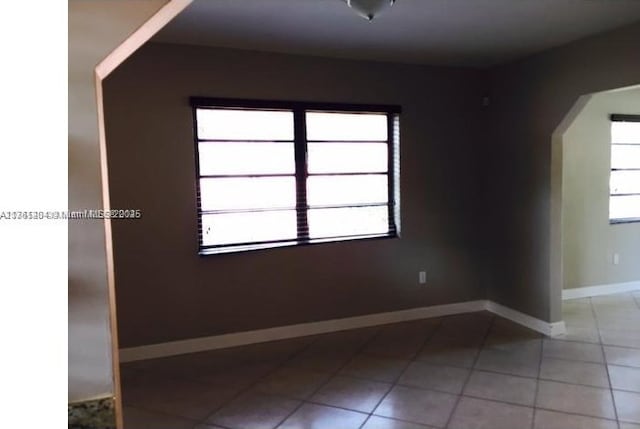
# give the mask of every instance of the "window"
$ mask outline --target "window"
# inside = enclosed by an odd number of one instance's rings
[[[609,218],[611,223],[640,222],[640,115],[616,115],[611,115],[611,130],[612,140],[611,151],[610,202]]]
[[[333,241],[372,238],[397,237],[399,221],[399,106],[377,106],[192,98],[195,132],[198,199],[199,249],[202,255]]]

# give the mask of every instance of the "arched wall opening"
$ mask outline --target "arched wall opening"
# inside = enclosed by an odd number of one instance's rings
[[[71,170],[74,163],[70,162],[70,208],[99,207],[110,208],[106,155],[108,150],[104,129],[102,82],[111,72],[174,16],[189,5],[190,0],[158,1],[132,1],[124,2],[102,1],[89,2],[78,0],[70,2],[70,16],[78,4],[95,5],[97,11],[83,11],[78,17],[81,26],[75,38],[84,38],[87,44],[80,50],[91,51],[93,56],[72,66],[74,59],[70,54],[70,74],[82,75],[83,81],[80,89],[70,83],[70,98],[82,95],[82,100],[70,108],[70,156],[76,156],[85,149],[96,166],[87,166],[88,177]],[[115,290],[111,225],[107,220],[104,225],[96,221],[90,228],[70,225],[70,277],[79,287],[73,287],[70,279],[70,313],[77,312],[70,319],[70,387],[85,378],[90,381],[79,390],[70,389],[70,397],[83,398],[113,393],[119,399],[118,348],[114,294]],[[593,44],[597,48],[606,45],[605,59],[612,52],[604,70],[586,73],[588,82],[577,89],[573,82],[581,63],[566,65],[567,58],[572,58],[561,51],[516,64],[503,70],[507,79],[501,79],[501,71],[492,71],[495,80],[501,82],[517,82],[527,88],[523,97],[529,104],[539,96],[539,88],[544,87],[555,96],[557,87],[564,88],[560,102],[551,97],[540,102],[545,111],[552,110],[551,120],[545,121],[544,133],[524,133],[519,128],[509,143],[516,141],[529,134],[536,137],[541,136],[540,142],[548,149],[549,133],[566,107],[565,99],[570,103],[576,94],[637,81],[633,65],[627,67],[628,55],[625,43],[610,43],[620,48],[619,53],[597,39]],[[553,322],[560,320],[562,284],[562,260],[554,241],[562,238],[562,180],[557,184],[557,159],[562,153],[557,154],[556,133],[554,133],[552,175],[554,185],[552,193],[551,274],[545,269],[539,275],[546,281],[550,274],[551,293],[547,294],[546,283],[543,293],[539,282],[534,288],[527,285],[519,291],[525,302],[532,296],[547,306],[547,296],[551,297],[551,317],[547,308],[533,309],[516,300],[510,302],[505,297],[505,304],[545,320]],[[136,20],[124,19],[128,26],[118,33],[107,25],[92,27],[92,20],[105,20],[105,11],[111,8],[121,17],[135,16]],[[90,305],[75,303],[72,291],[83,289],[88,284],[98,297]],[[634,41],[638,30],[634,28],[610,35],[606,40]],[[588,40],[571,49],[587,51],[589,61],[595,55]],[[541,82],[528,82],[520,77],[530,76],[531,69],[540,70]],[[558,63],[567,74],[560,74],[560,85],[553,82],[558,76],[557,70],[547,64],[547,60]],[[131,13],[136,4],[145,4],[147,8],[138,15]],[[87,186],[90,199],[83,199],[78,189]],[[97,50],[93,39],[109,41]],[[103,175],[91,176],[100,166]],[[546,153],[535,158],[547,162]],[[82,158],[77,158],[74,165],[82,164]],[[152,16],[151,21],[134,31]],[[118,46],[104,61],[99,61]],[[96,195],[102,195],[102,199],[92,200]],[[546,253],[539,258],[548,261]],[[506,108],[507,113],[519,110]],[[75,132],[80,127],[85,134]],[[119,413],[119,428],[123,424]],[[85,351],[92,347],[91,356]],[[506,92],[520,93],[507,88]],[[504,210],[509,216],[513,210]],[[554,221],[560,213],[560,222]],[[514,282],[505,282],[510,288]],[[121,42],[133,32],[131,38]],[[529,89],[536,93],[530,97]]]
[[[583,95],[577,101],[554,132],[552,139],[551,176],[551,295],[553,314],[561,314],[561,300],[587,295],[636,289],[640,273],[637,259],[640,254],[640,225],[636,223],[610,224],[609,219],[609,182],[611,154],[611,114],[640,114],[640,85]]]

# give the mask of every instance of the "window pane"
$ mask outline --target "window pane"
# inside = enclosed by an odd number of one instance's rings
[[[197,109],[197,116],[198,138],[203,139],[232,140],[287,140],[292,141],[294,137],[293,124],[293,113],[289,111],[274,111],[231,109]]]
[[[295,209],[285,211],[275,211],[202,215],[203,241],[204,246],[277,240],[295,239],[297,235]]]
[[[640,144],[640,122],[623,122],[614,121],[612,124],[612,143],[624,144],[628,144],[633,143]]]
[[[352,176],[317,176],[309,177],[307,183],[307,198],[309,206],[328,205],[348,205],[368,203],[388,203],[387,175],[354,175]]]
[[[330,173],[385,172],[388,170],[388,147],[386,143],[308,143],[308,168],[310,173]]]
[[[640,218],[640,196],[612,196],[610,199],[610,219]]]
[[[628,145],[614,145],[611,146],[612,154],[612,168],[616,169],[633,168],[640,168],[640,146]]]
[[[354,235],[379,234],[383,234],[387,233],[389,229],[388,220],[388,209],[386,206],[376,207],[342,208],[332,209],[310,209],[308,212],[309,232],[310,238],[317,238]]]
[[[275,178],[208,178],[200,180],[201,209],[206,210],[250,209],[261,208],[293,208],[296,204],[295,196],[296,192],[294,177],[279,177]]]
[[[293,143],[254,143],[232,142],[219,143],[209,142],[200,144],[198,149],[201,175],[230,175],[263,174],[295,174],[295,168],[294,147]]]
[[[306,114],[307,136],[307,140],[348,141],[386,141],[388,137],[387,134],[387,116],[383,114],[334,113],[310,112]]]
[[[636,193],[640,194],[640,171],[612,171],[611,173],[610,188],[611,194],[627,194]]]

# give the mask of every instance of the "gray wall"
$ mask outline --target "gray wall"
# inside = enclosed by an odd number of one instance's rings
[[[610,113],[640,114],[640,88],[610,92],[594,95],[566,132],[563,139],[563,231],[564,289],[635,281],[640,280],[640,223],[609,224],[609,187],[611,144],[611,122],[609,118]],[[613,264],[613,253],[618,253],[620,257],[618,266]]]
[[[513,63],[490,70],[492,104],[490,115],[491,132],[484,158],[484,197],[487,216],[485,226],[485,280],[490,299],[544,320],[557,321],[560,317],[560,307],[552,305],[552,288],[550,284],[551,178],[551,136],[566,114],[581,95],[640,83],[640,52],[638,48],[640,37],[640,23],[625,28],[586,39]]]
[[[173,45],[148,45],[115,72],[105,88],[111,190],[113,207],[140,208],[145,212],[142,221],[113,222],[119,322],[122,347],[481,298],[485,297],[544,320],[557,321],[560,315],[551,280],[551,211],[551,134],[581,95],[640,83],[640,56],[637,49],[640,23],[616,31],[596,36],[485,72],[475,70],[347,61]],[[327,244],[201,258],[197,256],[192,125],[187,99],[190,95],[395,104],[403,105],[401,157],[402,219],[403,239]],[[417,270],[428,270],[429,287],[417,286]],[[479,99],[490,92],[491,108],[482,111]]]
[[[475,70],[360,62],[172,45],[153,44],[143,47],[105,82],[105,107],[112,207],[143,209],[142,220],[113,222],[118,317],[121,348],[202,336],[484,298],[480,277],[478,238],[480,155],[485,148],[481,98],[486,92],[486,74]],[[191,112],[187,98],[194,95],[205,96],[391,104],[402,104],[401,135],[402,239],[358,241],[203,257],[197,256],[194,156]],[[428,271],[428,287],[418,285],[417,275],[422,268]]]

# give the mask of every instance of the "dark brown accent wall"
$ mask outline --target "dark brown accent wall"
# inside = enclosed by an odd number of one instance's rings
[[[147,44],[105,82],[105,105],[112,207],[143,209],[142,220],[113,222],[118,310],[121,348],[167,341],[417,307],[487,298],[546,321],[560,320],[559,292],[551,285],[551,134],[581,94],[640,84],[640,23],[625,28],[595,36],[487,71],[338,60],[175,45]],[[401,104],[401,181],[402,239],[348,242],[205,257],[197,256],[194,167],[191,115],[187,97],[199,96],[390,104]],[[417,272],[427,270],[428,287],[418,285]],[[491,95],[490,108],[482,109],[482,96]]]
[[[477,70],[350,61],[165,44],[147,44],[105,81],[105,107],[112,208],[141,208],[142,219],[113,221],[118,320],[121,348],[182,339],[485,298],[479,265],[480,189],[480,176],[484,170],[478,161],[486,146],[482,98],[486,93],[487,73]],[[194,153],[189,96],[248,98],[401,105],[401,239],[344,242],[201,257],[197,253]],[[418,270],[427,270],[427,287],[418,284]]]

